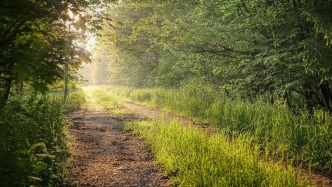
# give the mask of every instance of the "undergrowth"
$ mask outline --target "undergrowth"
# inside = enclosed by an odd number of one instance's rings
[[[85,101],[82,90],[76,90],[76,92],[72,92],[65,106],[62,98],[58,94],[52,93],[48,95],[44,96],[33,94],[27,94],[24,96],[13,96],[4,110],[0,114],[0,180],[1,186],[60,186],[68,173],[66,169],[69,156],[68,141],[66,130],[70,123],[64,113],[67,111],[79,108]]]

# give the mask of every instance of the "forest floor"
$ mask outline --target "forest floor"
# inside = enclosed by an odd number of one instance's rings
[[[125,101],[120,101],[120,104],[131,114],[121,115],[114,115],[108,112],[96,102],[92,95],[88,94],[89,101],[85,108],[70,115],[73,123],[69,131],[74,140],[72,144],[73,146],[75,165],[72,172],[73,178],[69,181],[73,181],[76,185],[84,187],[90,187],[94,186],[99,187],[123,187],[121,186],[140,187],[151,186],[158,187],[171,186],[171,182],[159,165],[154,162],[154,158],[142,139],[130,132],[124,130],[124,122],[163,118],[169,120],[175,120],[180,121],[184,124],[192,124],[193,122],[185,118],[174,115],[155,108],[141,106]],[[309,173],[302,169],[301,173],[310,180],[314,186],[332,186],[332,181],[331,177],[324,176],[318,173]],[[215,133],[218,129],[208,128],[203,123],[198,126],[211,133]]]

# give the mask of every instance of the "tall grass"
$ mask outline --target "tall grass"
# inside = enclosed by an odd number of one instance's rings
[[[232,140],[229,139],[229,132],[224,131],[220,134],[208,135],[196,128],[191,126],[184,127],[177,122],[168,123],[161,121],[152,121],[148,122],[141,122],[127,123],[125,128],[133,131],[143,137],[147,142],[153,152],[155,153],[157,161],[162,164],[176,185],[183,186],[265,186],[276,186],[280,187],[293,186],[304,186],[304,182],[299,182],[296,174],[292,171],[292,167],[285,167],[273,162],[263,161],[260,157],[260,146],[254,142],[252,137],[246,133],[234,135]]]
[[[82,88],[73,88],[69,90],[69,94],[67,99],[66,102],[63,102],[63,108],[68,112],[77,110],[81,108],[86,102],[86,97],[84,92]],[[58,98],[56,99],[60,101],[63,100],[63,91],[62,90],[58,91],[52,91],[47,94],[48,96],[52,96]]]
[[[305,113],[294,115],[283,102],[273,104],[269,104],[261,100],[254,103],[248,102],[238,99],[230,99],[208,87],[203,85],[189,85],[179,89],[164,89],[160,88],[148,89],[138,89],[115,87],[104,89],[104,93],[110,93],[134,102],[146,105],[159,107],[164,109],[193,119],[197,121],[208,123],[223,129],[228,129],[235,132],[239,132],[248,133],[260,142],[264,148],[267,155],[274,155],[278,158],[285,159],[291,159],[312,167],[332,171],[332,118],[326,111],[316,110],[312,117]]]
[[[68,141],[68,137],[66,133],[66,129],[70,123],[64,113],[69,110],[76,108],[84,102],[81,91],[77,91],[68,98],[76,98],[70,101],[64,107],[62,97],[58,96],[54,93],[48,96],[40,96],[32,94],[27,94],[23,96],[12,97],[5,109],[0,114],[0,186],[59,186],[63,181],[67,173],[66,167],[69,156]],[[69,105],[70,102],[74,105]]]

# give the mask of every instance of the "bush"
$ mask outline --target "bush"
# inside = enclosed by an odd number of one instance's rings
[[[67,144],[67,140],[66,129],[69,124],[69,122],[64,114],[64,109],[62,101],[59,97],[49,96],[40,97],[35,95],[28,95],[30,96],[12,98],[4,110],[0,114],[0,168],[0,181],[3,186],[27,186],[31,185],[38,186],[53,186],[61,183],[64,177],[65,170],[69,152]]]

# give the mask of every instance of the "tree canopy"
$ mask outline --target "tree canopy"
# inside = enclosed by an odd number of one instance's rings
[[[294,108],[325,108],[331,111],[332,105],[331,80],[332,67],[331,63],[332,31],[332,0],[289,0],[285,1],[263,0],[246,1],[242,0],[197,0],[181,1],[123,0],[111,5],[107,15],[102,13],[110,4],[111,0],[72,0],[66,1],[44,0],[20,0],[16,1],[2,0],[0,7],[0,80],[1,106],[5,104],[11,88],[24,82],[41,91],[46,90],[46,85],[64,77],[63,69],[67,62],[75,69],[84,61],[89,61],[90,55],[81,44],[87,34],[103,28],[98,39],[101,44],[95,58],[102,62],[96,65],[95,74],[104,74],[108,71],[108,82],[121,85],[178,87],[186,84],[199,82],[210,85],[216,89],[232,97],[239,97],[250,100],[262,97],[272,102],[281,99]],[[71,18],[67,13],[70,12],[80,19]],[[106,81],[94,79],[98,82]]]
[[[242,0],[199,0],[179,1],[125,0],[118,3],[109,13],[114,21],[104,24],[101,48],[103,59],[108,59],[110,75],[109,82],[137,86],[156,86],[177,87],[192,82],[202,82],[208,84],[232,97],[239,97],[251,100],[261,96],[273,102],[279,99],[286,101],[288,105],[294,108],[306,108],[310,110],[317,108],[325,108],[331,110],[332,104],[331,84],[332,66],[331,62],[332,0],[289,0],[285,1],[263,0],[246,1]],[[105,50],[108,51],[108,58],[105,58]]]
[[[1,108],[5,105],[12,87],[25,82],[31,85],[36,91],[45,91],[47,85],[55,81],[63,78],[63,66],[67,61],[73,68],[77,68],[83,62],[89,62],[90,54],[83,47],[72,41],[79,41],[83,42],[87,32],[94,32],[98,27],[101,22],[101,15],[98,15],[99,11],[94,11],[106,6],[109,1],[103,0],[92,0],[88,1],[76,0],[61,1],[55,0],[2,0],[0,6],[0,82]],[[77,18],[70,17],[69,12],[74,15]]]

